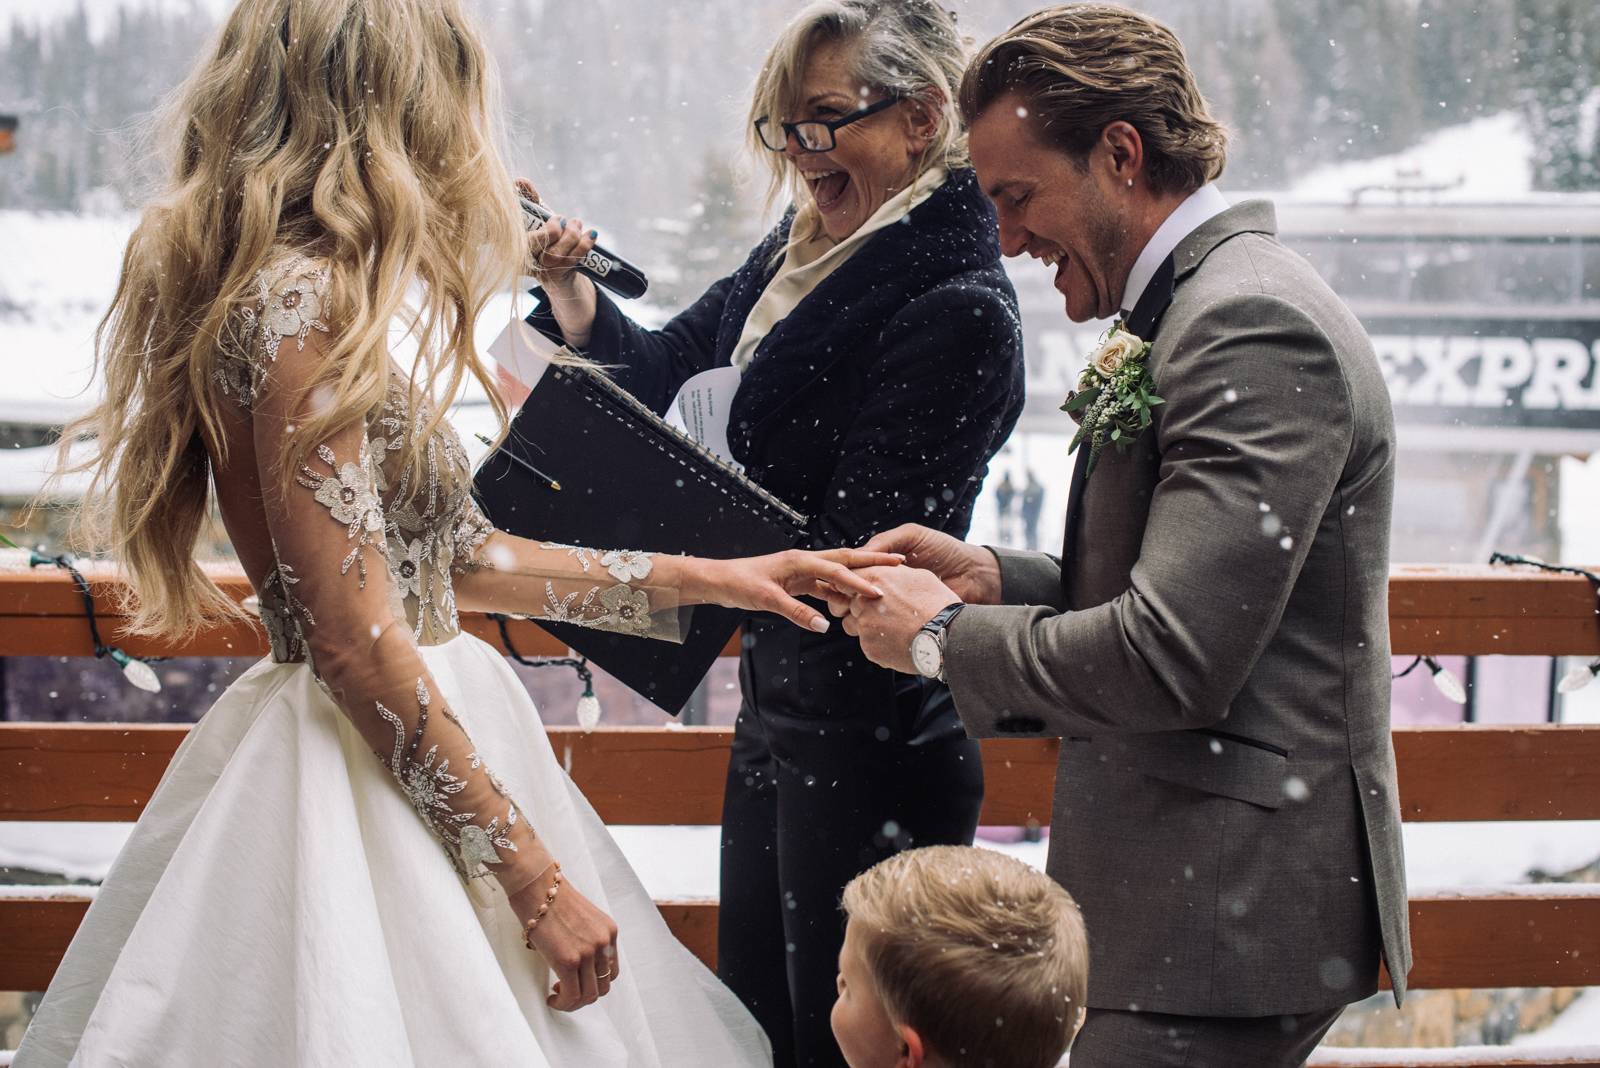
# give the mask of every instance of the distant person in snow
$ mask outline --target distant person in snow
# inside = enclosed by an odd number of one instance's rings
[[[1024,546],[1029,551],[1037,551],[1039,538],[1038,526],[1044,502],[1045,492],[1044,485],[1030,467],[1025,473],[1025,483],[1021,495],[1020,515],[1023,529]]]
[[[1008,469],[995,489],[995,497],[998,526],[998,537],[1001,544],[1009,544],[1016,540],[1015,528],[1017,488]]]

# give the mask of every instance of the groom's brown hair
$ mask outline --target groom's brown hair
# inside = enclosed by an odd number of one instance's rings
[[[1075,3],[1047,9],[1024,18],[980,50],[966,71],[960,91],[960,109],[969,125],[1000,97],[1017,92],[1040,138],[1082,165],[1107,124],[1121,120],[1137,128],[1146,151],[1146,173],[1152,189],[1160,193],[1189,192],[1220,176],[1225,165],[1227,136],[1223,127],[1211,116],[1176,35],[1167,26],[1142,14],[1109,4]]]

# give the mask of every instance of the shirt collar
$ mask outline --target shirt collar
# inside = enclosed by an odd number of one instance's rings
[[[1229,203],[1215,185],[1207,183],[1191,193],[1163,222],[1149,240],[1130,270],[1122,300],[1121,319],[1126,320],[1139,301],[1160,265],[1184,239],[1206,222],[1229,208]]]

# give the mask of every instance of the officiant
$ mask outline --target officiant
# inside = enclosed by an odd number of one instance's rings
[[[608,367],[617,382],[662,414],[688,379],[720,367],[738,376],[727,425],[728,450],[754,480],[811,518],[802,547],[853,546],[898,523],[913,521],[962,535],[990,462],[1022,411],[1024,372],[1016,297],[1001,267],[994,211],[974,179],[954,101],[965,60],[957,27],[942,6],[920,0],[829,0],[806,8],[783,32],[764,63],[750,108],[749,146],[770,168],[773,195],[792,198],[789,211],[740,266],[659,330],[644,329],[573,268],[595,238],[578,219],[552,219],[534,239],[545,243],[539,302],[528,323]],[[843,1065],[828,1027],[843,929],[838,904],[844,883],[885,856],[914,845],[971,842],[983,794],[979,747],[965,736],[944,685],[871,665],[855,639],[839,631],[813,635],[778,619],[752,618],[747,625],[740,671],[742,695],[723,809],[719,974],[767,1027],[781,1065]]]

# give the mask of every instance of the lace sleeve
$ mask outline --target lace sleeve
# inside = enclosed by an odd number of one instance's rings
[[[221,393],[246,409],[253,409],[264,378],[278,356],[283,340],[293,340],[295,351],[303,350],[313,331],[326,335],[328,328],[321,316],[327,293],[328,273],[325,261],[292,252],[280,257],[255,276],[250,300],[238,308],[229,343],[222,346],[213,379]]]
[[[286,593],[290,622],[319,681],[397,780],[401,789],[464,877],[495,875],[509,894],[530,883],[553,860],[497,779],[433,681],[411,634],[388,558],[387,519],[379,491],[378,470],[361,417],[320,443],[286,482],[283,467],[295,426],[304,422],[320,372],[325,334],[318,332],[299,345],[283,345],[253,384],[253,431],[260,478],[277,565],[274,576]]]
[[[495,529],[470,500],[456,524],[456,595],[462,607],[524,616],[676,642],[683,639],[690,611],[670,582],[662,582],[654,553],[625,550],[602,550],[521,538]]]

